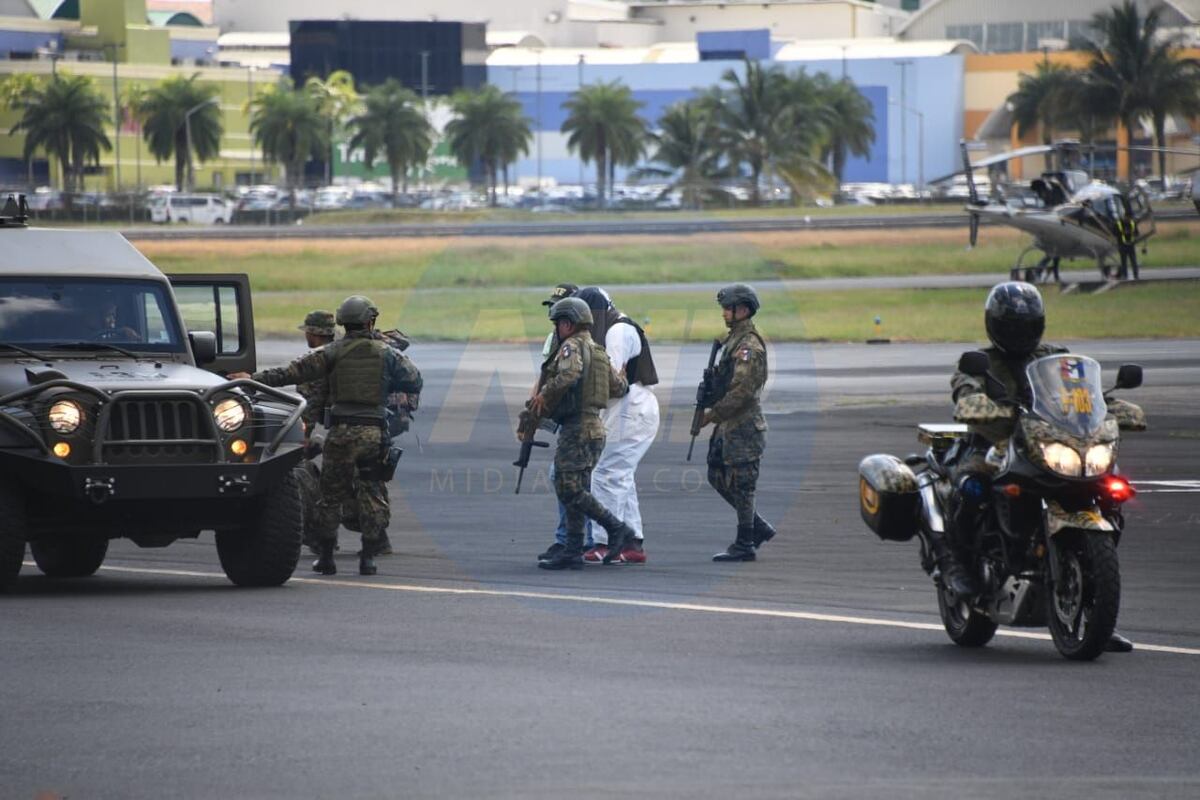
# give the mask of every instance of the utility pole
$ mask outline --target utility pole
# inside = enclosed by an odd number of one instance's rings
[[[907,67],[915,62],[911,59],[894,60],[895,65],[899,66],[901,70],[900,105],[902,109],[907,107],[906,95],[907,75]],[[902,183],[907,183],[907,160],[906,113],[901,112],[901,129]]]

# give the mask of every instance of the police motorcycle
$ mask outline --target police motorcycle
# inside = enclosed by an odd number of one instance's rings
[[[920,424],[918,437],[928,450],[903,460],[884,454],[868,456],[859,465],[861,515],[879,538],[897,542],[920,538],[923,564],[934,579],[941,619],[951,640],[967,648],[989,643],[998,626],[1048,627],[1057,650],[1070,660],[1093,660],[1101,654],[1116,625],[1120,599],[1120,575],[1116,547],[1124,526],[1122,505],[1136,493],[1117,468],[1119,430],[1145,430],[1145,417],[1139,406],[1109,397],[1101,388],[1101,366],[1089,357],[1067,354],[1049,355],[1027,365],[1025,397],[1007,397],[1002,383],[988,372],[988,356],[981,352],[967,352],[960,359],[959,370],[986,381],[987,395],[962,398],[955,411],[956,425]],[[956,527],[962,558],[980,590],[976,596],[961,596],[949,589],[933,565],[931,535],[945,532],[950,502],[955,491],[968,495],[974,509],[970,523]],[[986,451],[991,477],[959,477],[957,489],[951,483],[951,469],[969,442],[968,426],[1015,419],[1014,435]],[[1122,365],[1112,390],[1138,388],[1143,380],[1140,365]]]

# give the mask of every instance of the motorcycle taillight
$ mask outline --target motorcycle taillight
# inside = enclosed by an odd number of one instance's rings
[[[1117,503],[1123,503],[1132,498],[1137,493],[1126,479],[1114,476],[1109,478],[1105,483],[1105,487],[1111,499]]]

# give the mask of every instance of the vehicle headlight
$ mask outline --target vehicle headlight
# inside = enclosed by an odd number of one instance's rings
[[[1103,474],[1109,470],[1113,462],[1114,448],[1113,444],[1100,444],[1090,447],[1087,451],[1085,460],[1086,476],[1092,476]]]
[[[1082,471],[1082,463],[1079,453],[1069,446],[1059,443],[1042,443],[1041,448],[1043,458],[1047,466],[1055,472],[1068,477],[1078,477]]]
[[[228,398],[217,403],[213,410],[214,419],[219,429],[227,433],[235,431],[245,423],[246,417],[246,411],[244,405],[236,399]]]
[[[83,419],[83,410],[79,404],[71,400],[59,400],[52,405],[48,413],[48,420],[52,429],[59,434],[70,434],[78,429]]]

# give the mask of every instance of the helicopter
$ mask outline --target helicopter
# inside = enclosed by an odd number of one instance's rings
[[[969,243],[974,248],[981,220],[1014,227],[1031,235],[1034,239],[1018,256],[1009,278],[1028,282],[1057,280],[1060,259],[1094,258],[1103,278],[1110,279],[1110,260],[1119,255],[1117,223],[1122,220],[1132,221],[1134,234],[1131,245],[1145,249],[1145,242],[1157,232],[1147,192],[1137,185],[1126,191],[1093,177],[1083,167],[1083,148],[1077,140],[1065,140],[1049,144],[1029,146],[970,162],[971,143],[961,140],[963,170],[937,180],[942,181],[962,174],[968,187]],[[1012,159],[1052,153],[1051,168],[1025,185],[1005,182],[1006,166]],[[981,197],[974,175],[978,169],[988,169],[993,196]],[[1032,253],[1041,253],[1040,260],[1027,266],[1024,261]],[[1161,148],[1136,146],[1127,150],[1159,152]],[[1192,154],[1196,152],[1162,148],[1163,152]],[[1089,146],[1094,161],[1094,147]]]

